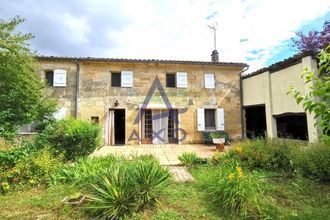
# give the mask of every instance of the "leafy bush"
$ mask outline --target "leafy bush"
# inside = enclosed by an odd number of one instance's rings
[[[131,215],[134,212],[142,210],[146,207],[154,206],[157,202],[157,199],[162,193],[165,187],[169,182],[171,175],[168,169],[160,166],[159,162],[147,157],[146,159],[136,158],[131,161],[126,161],[122,163],[115,163],[111,166],[107,168],[105,172],[99,175],[92,185],[94,192],[90,199],[89,209],[97,216],[103,218],[116,219]]]
[[[46,149],[42,149],[41,151],[33,153],[20,159],[12,168],[0,172],[0,182],[2,186],[2,193],[7,191],[12,188],[20,184],[24,184],[37,185],[44,184],[49,182],[50,176],[57,172],[62,166],[62,162],[60,157],[53,157],[51,153]]]
[[[295,155],[293,160],[294,164],[294,165],[301,174],[306,177],[318,180],[324,182],[329,182],[330,180],[330,147],[320,143],[319,144],[315,144],[310,146],[306,148],[301,149],[300,153]]]
[[[53,157],[49,150],[43,148],[42,150],[22,159],[19,163],[17,163],[15,167],[20,174],[21,181],[30,183],[31,184],[40,184],[48,182],[51,175],[57,172],[62,166],[62,161],[61,156],[57,157]]]
[[[2,170],[6,170],[15,166],[16,162],[17,163],[23,158],[31,154],[36,151],[36,149],[32,143],[27,141],[22,144],[22,147],[16,147],[6,151],[0,151],[0,171]]]
[[[36,146],[42,147],[46,145],[51,146],[53,153],[58,154],[63,154],[65,160],[70,160],[89,155],[91,153],[99,146],[100,140],[100,128],[98,125],[85,121],[74,119],[66,119],[49,124],[36,138],[35,141]]]
[[[191,166],[205,163],[207,161],[205,160],[204,160],[198,156],[195,152],[185,152],[177,158],[186,166]]]
[[[241,143],[237,145],[235,149],[229,152],[230,155],[244,163],[247,167],[252,168],[259,168],[269,170],[280,170],[290,172],[292,172],[294,168],[292,162],[292,158],[295,153],[297,153],[298,146],[298,142],[286,140],[276,139],[271,139],[267,140],[261,139],[255,140],[248,140]]]
[[[262,215],[262,211],[259,201],[261,197],[258,179],[253,175],[249,173],[245,173],[240,165],[234,160],[232,159],[227,162],[222,164],[220,166],[212,167],[206,170],[203,177],[198,180],[201,187],[206,193],[209,201],[218,209],[224,212],[237,214],[244,217],[258,217]]]

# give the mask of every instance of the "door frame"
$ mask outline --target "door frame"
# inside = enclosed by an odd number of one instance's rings
[[[116,142],[115,141],[115,136],[113,137],[114,139],[114,145],[111,145],[110,143],[111,133],[110,116],[109,118],[110,112],[111,111],[113,110],[115,112],[117,110],[124,110],[125,119],[124,124],[125,122],[125,128],[124,141],[124,145],[128,144],[127,143],[127,138],[126,140],[127,134],[126,117],[127,113],[126,115],[127,111],[126,113],[126,108],[122,107],[118,107],[120,108],[108,108],[107,116],[106,119],[107,121],[106,125],[108,126],[106,130],[107,134],[107,136],[106,136],[108,140],[106,140],[109,146],[117,146]],[[113,134],[114,135],[115,135],[114,131]]]

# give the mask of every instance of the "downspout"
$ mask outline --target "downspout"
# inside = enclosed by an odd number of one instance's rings
[[[246,68],[242,70],[239,74],[240,78],[240,100],[241,116],[241,130],[242,138],[245,138],[244,127],[245,129],[245,122],[243,112],[244,108],[243,107],[243,94],[242,77],[242,73],[243,73],[249,69],[249,66],[246,67]]]
[[[77,59],[75,60],[76,66],[76,84],[75,99],[75,118],[79,117],[78,116],[78,106],[79,92],[79,88],[80,72],[80,66],[78,61]]]

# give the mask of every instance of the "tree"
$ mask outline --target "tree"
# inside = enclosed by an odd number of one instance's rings
[[[305,111],[312,112],[315,114],[315,118],[317,119],[317,123],[323,131],[323,135],[321,137],[324,141],[330,145],[330,52],[330,45],[319,53],[317,57],[319,61],[319,66],[317,75],[307,69],[302,72],[301,77],[305,80],[305,84],[311,83],[310,87],[311,91],[305,95],[302,95],[301,92],[291,87],[288,93],[292,94],[298,104],[302,102],[304,107]]]
[[[310,31],[306,34],[305,35],[302,31],[296,32],[296,37],[291,39],[293,44],[292,43],[292,47],[297,51],[302,52],[313,52],[318,53],[321,49],[325,48],[330,41],[330,21],[325,21],[324,25],[323,26],[323,30],[319,32],[314,30]]]
[[[18,24],[24,22],[24,18],[16,17],[9,21],[0,20],[0,136],[8,140],[13,138],[17,133],[19,126],[30,123],[37,120],[42,121],[50,115],[56,110],[56,104],[53,100],[47,99],[44,90],[44,85],[36,71],[37,66],[34,58],[35,54],[31,51],[27,42],[29,40],[33,37],[31,34],[25,34],[15,31]]]

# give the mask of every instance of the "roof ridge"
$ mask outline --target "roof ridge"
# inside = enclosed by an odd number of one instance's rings
[[[94,61],[98,61],[119,62],[147,62],[158,63],[156,62],[163,63],[171,63],[190,64],[201,64],[216,65],[220,65],[239,66],[244,67],[249,66],[245,63],[237,62],[222,62],[202,61],[181,60],[156,59],[141,59],[121,58],[110,58],[90,57],[81,57],[61,56],[51,56],[37,55],[36,58],[39,59],[44,59],[48,60],[52,59],[65,60],[76,60],[74,61],[80,60],[84,61],[85,60]]]

